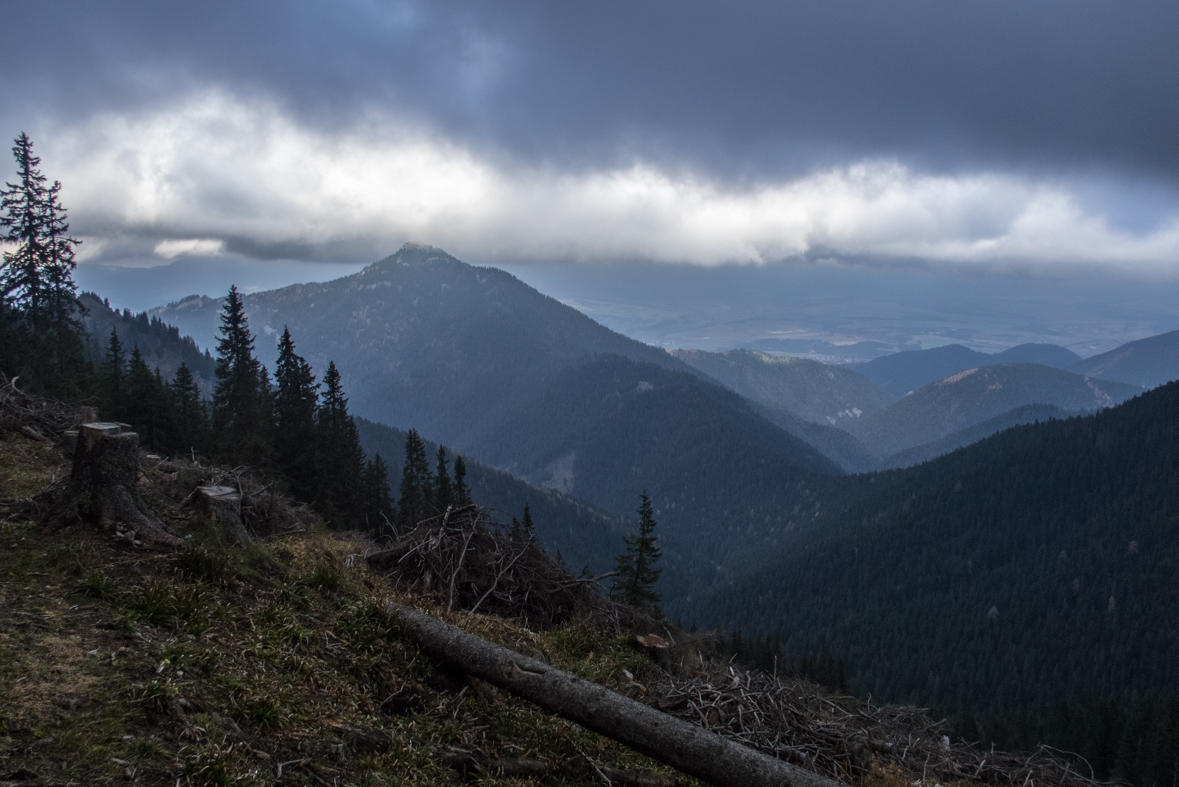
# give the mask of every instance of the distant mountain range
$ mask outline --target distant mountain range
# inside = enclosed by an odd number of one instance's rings
[[[940,439],[960,430],[982,423],[1013,409],[1032,404],[1046,404],[1070,411],[1090,411],[1115,405],[1141,392],[1137,386],[1091,379],[1038,364],[997,364],[963,371],[945,379],[925,386],[884,409],[843,427],[879,456],[884,457]]]
[[[1025,363],[1040,364],[1059,369],[1065,369],[1082,360],[1080,356],[1058,345],[1029,343],[1016,346],[996,354],[982,353],[958,344],[923,350],[904,351],[880,357],[865,363],[850,364],[849,368],[863,374],[896,398],[903,397],[931,383],[939,381],[968,369],[1003,363]]]

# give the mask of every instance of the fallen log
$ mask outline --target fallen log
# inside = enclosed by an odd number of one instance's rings
[[[686,774],[700,778],[718,787],[839,787],[840,783],[761,753],[580,678],[490,642],[413,609],[390,602],[386,613],[426,655],[528,700],[549,711],[661,761]]]

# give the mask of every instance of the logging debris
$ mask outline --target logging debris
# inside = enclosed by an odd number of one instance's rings
[[[879,705],[832,695],[810,682],[727,665],[701,664],[698,674],[684,678],[666,677],[649,689],[648,703],[669,714],[697,724],[764,752],[838,780],[861,784],[875,771],[904,773],[907,783],[926,785],[968,782],[1010,787],[1045,783],[1061,787],[1091,787],[1099,783],[1085,764],[1045,745],[1030,754],[981,750],[970,743],[952,740],[948,723],[932,719],[925,710],[909,706]]]
[[[596,577],[574,574],[564,564],[544,551],[530,533],[525,539],[513,538],[502,525],[493,522],[486,510],[470,504],[423,521],[386,548],[366,555],[368,566],[391,581],[399,590],[426,598],[446,608],[518,619],[528,628],[547,629],[570,620],[576,614],[586,614],[618,626],[634,615],[626,608],[605,600],[599,591]]]
[[[10,378],[0,371],[0,428],[12,431],[20,431],[36,439],[57,442],[62,440],[65,432],[84,422],[97,420],[97,412],[93,407],[66,403],[20,391],[17,385],[19,377]]]
[[[681,720],[604,687],[515,652],[401,604],[390,602],[386,608],[387,614],[424,653],[467,674],[496,685],[547,710],[663,762],[688,775],[698,777],[717,787],[838,787],[839,783],[711,732],[697,724]]]

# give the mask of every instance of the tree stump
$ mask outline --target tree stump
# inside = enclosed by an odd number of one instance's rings
[[[217,526],[233,534],[242,546],[249,545],[251,540],[241,517],[241,495],[235,488],[224,486],[201,486],[195,491],[195,501],[198,508],[206,513]]]
[[[69,489],[70,499],[77,514],[85,519],[113,528],[133,542],[147,542],[170,547],[181,546],[181,540],[169,532],[159,520],[143,510],[138,496],[139,452],[138,435],[123,424],[95,422],[79,426]]]

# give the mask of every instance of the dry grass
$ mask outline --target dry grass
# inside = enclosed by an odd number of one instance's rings
[[[373,545],[361,536],[317,531],[257,540],[251,548],[239,547],[183,505],[174,466],[147,467],[145,496],[189,545],[178,553],[150,553],[80,524],[60,531],[29,521],[9,522],[0,532],[0,775],[20,773],[37,783],[230,784],[527,784],[532,782],[447,768],[438,754],[459,749],[484,755],[579,763],[586,755],[602,766],[671,773],[611,741],[554,718],[512,697],[436,668],[400,637],[382,613],[386,600],[418,604],[435,613],[448,614],[399,592],[358,558]],[[562,657],[576,650],[565,643],[591,639],[553,632],[538,635],[506,620],[454,612],[447,616],[524,651]],[[575,772],[545,783],[593,784]]]

